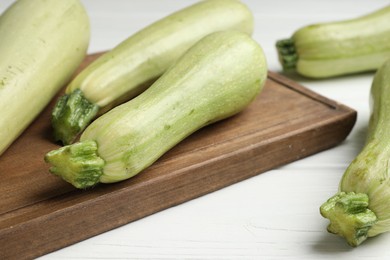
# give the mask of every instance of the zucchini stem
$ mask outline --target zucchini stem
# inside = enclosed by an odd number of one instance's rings
[[[293,38],[288,38],[290,39],[285,39],[277,41],[276,43],[276,47],[278,54],[279,60],[282,65],[284,70],[289,70],[294,69],[296,68],[296,64],[298,60],[298,55],[296,52],[295,44]]]
[[[54,129],[54,137],[56,141],[61,141],[65,145],[72,143],[80,132],[84,130],[87,125],[94,119],[100,108],[86,99],[80,89],[75,89],[72,93],[63,95],[64,96],[60,97],[55,106],[52,113],[52,125]]]
[[[367,194],[350,192],[340,192],[332,197],[320,207],[320,212],[322,216],[329,219],[330,223],[327,228],[330,233],[338,234],[346,239],[351,246],[356,247],[368,238],[368,232],[373,225],[377,222],[377,218],[374,212],[369,209],[369,199]]]
[[[45,155],[45,161],[51,164],[50,172],[62,178],[76,187],[81,189],[90,187],[96,185],[99,181],[100,177],[103,173],[103,168],[105,164],[104,160],[97,154],[98,145],[95,141],[88,140],[59,148],[59,149],[51,151]]]

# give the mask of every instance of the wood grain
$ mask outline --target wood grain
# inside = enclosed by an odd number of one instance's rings
[[[173,206],[222,188],[266,171],[332,147],[343,141],[350,132],[356,120],[356,112],[350,108],[321,96],[280,75],[270,72],[265,89],[257,99],[244,111],[233,117],[209,126],[195,133],[171,150],[150,167],[133,178],[116,184],[101,184],[90,190],[78,190],[47,172],[49,167],[42,159],[45,153],[59,146],[52,141],[50,123],[50,114],[53,101],[35,121],[0,158],[0,259],[20,259],[36,257],[58,249]],[[81,66],[85,66],[99,55],[90,55]]]

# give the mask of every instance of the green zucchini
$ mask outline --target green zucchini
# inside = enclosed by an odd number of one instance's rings
[[[64,96],[60,98],[52,114],[52,122],[55,139],[65,144],[72,143],[78,135],[96,116],[105,112],[111,108],[132,98],[142,92],[191,46],[203,37],[213,32],[224,30],[236,30],[251,34],[253,30],[253,16],[247,7],[238,0],[206,0],[195,4],[170,15],[154,23],[131,36],[116,47],[99,58],[79,74],[69,85]]]
[[[376,73],[371,88],[372,113],[370,119],[366,143],[362,150],[345,171],[339,186],[339,192],[322,205],[320,210],[322,215],[330,220],[328,231],[344,237],[350,245],[357,246],[369,237],[375,236],[382,233],[390,231],[390,177],[389,173],[390,161],[390,60],[387,60],[379,69]]]
[[[192,47],[149,88],[141,94],[126,103],[118,106],[98,118],[84,130],[79,142],[52,151],[46,154],[45,160],[53,166],[49,170],[78,188],[84,188],[95,185],[100,182],[105,183],[117,182],[132,177],[149,166],[170,149],[192,133],[207,125],[231,116],[241,111],[260,93],[265,82],[267,71],[266,61],[261,47],[247,34],[235,31],[227,31],[213,33],[205,37]]]
[[[1,113],[0,120],[0,154],[4,152],[45,107],[62,86],[66,85],[85,56],[89,41],[90,32],[89,19],[84,8],[78,0],[59,1],[55,0],[18,0],[7,9],[0,17],[0,109]]]
[[[338,76],[367,71],[375,71],[386,59],[390,58],[390,5],[364,16],[353,19],[341,21],[310,25],[302,28],[296,31],[291,38],[277,41],[276,46],[279,55],[279,59],[285,71],[294,70],[301,75],[312,78],[324,78]]]

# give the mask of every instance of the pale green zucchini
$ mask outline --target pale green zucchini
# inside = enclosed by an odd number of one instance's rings
[[[353,19],[312,25],[303,27],[295,32],[290,39],[281,40],[276,43],[280,61],[285,71],[294,70],[298,73],[304,76],[314,78],[323,78],[376,70],[386,59],[390,58],[390,5],[367,15]]]
[[[247,34],[235,31],[225,31],[211,34],[202,39],[186,52],[180,59],[149,88],[137,97],[115,108],[98,118],[90,125],[86,129],[80,137],[80,142],[49,152],[44,159],[52,165],[50,171],[79,188],[85,188],[94,185],[99,182],[108,183],[120,181],[132,177],[149,166],[170,149],[192,133],[209,124],[231,116],[244,109],[260,92],[265,82],[267,71],[266,61],[261,47]]]
[[[12,143],[36,117],[40,113],[62,86],[67,83],[85,56],[89,41],[90,30],[88,17],[81,3],[77,0],[60,1],[56,0],[18,0],[5,11],[0,17],[0,109],[1,113],[0,120],[0,154],[6,150]]]
[[[195,4],[170,15],[154,23],[131,36],[116,47],[99,58],[78,75],[69,85],[66,90],[66,94],[61,98],[53,111],[52,121],[55,139],[65,144],[73,142],[76,137],[96,116],[125,101],[129,100],[143,91],[192,45],[202,38],[210,33],[223,30],[236,30],[251,34],[253,30],[253,16],[246,6],[238,0],[206,0]]]
[[[350,245],[357,246],[369,237],[375,236],[382,233],[390,231],[390,177],[389,173],[390,161],[390,60],[387,60],[376,73],[372,84],[371,91],[372,113],[370,119],[367,140],[365,146],[359,154],[351,163],[345,172],[340,183],[339,192],[325,203],[321,207],[321,214],[330,220],[328,231],[339,235],[345,238]]]

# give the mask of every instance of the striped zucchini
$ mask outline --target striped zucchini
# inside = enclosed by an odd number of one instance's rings
[[[328,231],[343,236],[351,246],[357,246],[370,237],[376,236],[382,233],[390,231],[390,177],[389,173],[390,143],[390,58],[378,70],[375,75],[371,88],[371,96],[372,112],[369,123],[366,143],[358,156],[354,159],[346,170],[339,185],[339,192],[322,205],[320,209],[321,214],[330,220]]]
[[[276,43],[280,61],[284,70],[296,70],[296,72],[304,76],[314,78],[324,78],[374,70],[380,67],[384,61],[390,57],[390,6],[388,6],[364,16],[349,20],[312,25],[304,27],[296,31],[290,39],[281,40]]]
[[[77,0],[60,1],[56,0],[18,0],[5,11],[0,17],[0,109],[1,113],[0,120],[0,154],[3,153],[45,107],[62,86],[66,85],[85,56],[89,41],[90,30],[88,17],[81,3]]]
[[[131,36],[109,52],[100,57],[77,76],[69,85],[64,96],[60,98],[52,114],[52,121],[55,139],[65,144],[73,142],[76,137],[96,116],[125,101],[129,100],[143,91],[192,45],[206,35],[213,32],[223,30],[237,30],[251,34],[253,30],[253,16],[246,6],[238,0],[206,0],[195,4],[168,16],[154,23]]]
[[[84,130],[79,142],[52,151],[46,154],[45,160],[53,166],[49,170],[78,188],[84,188],[95,185],[100,182],[105,183],[117,182],[134,176],[154,162],[166,152],[192,133],[209,124],[231,116],[244,109],[261,91],[266,79],[267,69],[265,58],[262,49],[251,37],[244,33],[235,31],[213,33],[205,37],[188,50],[180,59],[149,88],[141,94],[126,103],[120,105],[98,118]]]

